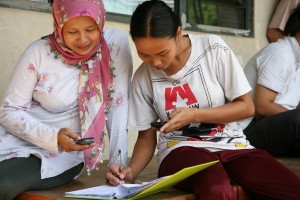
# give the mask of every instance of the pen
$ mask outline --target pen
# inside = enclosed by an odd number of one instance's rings
[[[122,167],[121,156],[121,150],[119,150],[118,153],[119,169],[119,173],[120,172],[122,171]]]

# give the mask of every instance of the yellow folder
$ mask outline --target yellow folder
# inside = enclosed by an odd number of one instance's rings
[[[143,191],[139,193],[134,196],[129,198],[130,199],[137,199],[143,197],[160,192],[168,189],[172,187],[183,180],[204,169],[218,162],[218,160],[216,161],[209,162],[207,163],[201,164],[194,166],[185,168],[172,175],[167,177],[167,178],[160,181]]]

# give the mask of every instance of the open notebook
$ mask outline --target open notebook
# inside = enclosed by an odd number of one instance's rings
[[[153,194],[163,191],[172,187],[181,181],[202,170],[218,162],[219,161],[214,161],[186,168],[185,168],[172,175],[163,177],[153,180],[149,182],[145,182],[140,184],[121,184],[114,187],[109,185],[105,185],[88,188],[69,192],[66,192],[64,197],[74,198],[95,199],[115,199],[113,198],[120,199],[136,199],[144,197]]]

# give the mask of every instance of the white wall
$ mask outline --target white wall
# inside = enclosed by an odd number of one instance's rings
[[[45,13],[13,9],[0,7],[0,66],[0,97],[1,99],[11,73],[19,57],[26,47],[33,41],[38,39],[42,36],[46,35],[52,32],[52,17],[50,13]],[[276,5],[277,5],[277,0],[254,0],[254,37],[250,38],[224,35],[220,35],[235,53],[243,68],[247,62],[254,54],[268,43],[266,37],[266,29]],[[116,28],[121,29],[127,33],[129,32],[129,28],[128,24],[117,23],[113,22],[107,22],[105,26],[107,28]],[[141,62],[136,53],[133,43],[128,35],[129,40],[131,44],[134,62],[134,70]],[[136,139],[136,132],[129,132],[129,157],[133,149],[133,145]],[[106,152],[105,158],[107,158],[107,150]],[[198,32],[195,34],[203,34]]]

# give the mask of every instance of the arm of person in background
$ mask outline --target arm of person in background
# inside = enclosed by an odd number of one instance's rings
[[[133,153],[128,167],[126,167],[120,172],[119,173],[119,169],[114,166],[110,166],[110,171],[106,173],[106,180],[107,178],[109,184],[113,185],[117,185],[121,183],[132,183],[142,171],[148,164],[152,158],[154,154],[157,142],[157,140],[156,129],[151,128],[144,131],[139,131],[138,137],[134,147]]]
[[[106,123],[109,136],[109,152],[110,158],[109,165],[115,164],[119,165],[119,150],[121,150],[121,162],[123,166],[127,166],[128,148],[128,134],[127,130],[128,112],[128,102],[129,88],[133,69],[132,58],[131,52],[127,36],[123,31],[119,30],[106,30],[104,35],[110,48],[110,52],[113,64],[115,69],[113,72],[114,76],[113,85],[114,93],[112,94],[113,98],[111,103],[111,107],[107,116],[107,123]]]
[[[267,37],[269,42],[272,43],[270,42],[275,42],[280,39],[284,37],[285,36],[283,31],[278,28],[268,28],[267,31]]]
[[[255,96],[254,101],[256,114],[265,117],[272,116],[281,112],[287,111],[288,110],[284,107],[276,103],[275,104],[275,99],[278,93],[265,87],[261,85],[257,84],[256,87]]]
[[[292,9],[296,7],[299,2],[299,0],[281,0],[278,4],[267,29],[267,37],[270,43],[271,42],[275,42],[279,39],[284,37],[285,36],[283,31],[285,27],[287,21],[290,15]]]
[[[254,113],[254,105],[250,93],[247,93],[238,97],[231,102],[221,106],[209,108],[204,108],[200,109],[196,108],[177,108],[169,115],[170,119],[159,131],[167,133],[177,130],[182,127],[190,123],[196,122],[215,123],[228,123],[251,117]],[[223,114],[216,114],[221,113]]]

